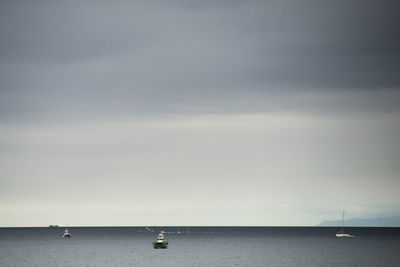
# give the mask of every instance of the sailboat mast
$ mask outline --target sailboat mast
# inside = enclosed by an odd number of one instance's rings
[[[343,209],[342,220],[342,233],[344,233],[344,211]]]

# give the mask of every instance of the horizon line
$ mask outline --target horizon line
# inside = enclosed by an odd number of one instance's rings
[[[238,228],[242,227],[249,228],[263,227],[268,228],[268,227],[272,228],[283,227],[287,228],[291,227],[296,228],[337,228],[342,226],[335,226],[313,225],[308,226],[300,225],[295,226],[283,225],[260,225],[256,226],[252,225],[169,225],[165,226],[155,225],[119,225],[121,226],[115,225],[70,225],[72,226],[64,225],[53,225],[53,227],[50,225],[46,226],[0,226],[0,229],[13,228],[61,228],[103,228],[107,227],[112,228],[137,228],[154,227],[161,228],[166,227],[164,228],[179,227],[198,227],[196,228],[205,227],[217,227]],[[346,228],[400,228],[400,226],[363,226],[346,226]]]

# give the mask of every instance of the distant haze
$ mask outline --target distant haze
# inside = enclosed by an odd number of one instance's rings
[[[379,227],[400,227],[400,216],[396,216],[398,217],[378,218],[353,218],[344,220],[344,226],[348,226],[353,227],[353,226],[364,227],[372,227],[370,226]],[[341,226],[342,224],[342,220],[326,220],[328,221],[323,221],[318,225],[321,226]]]
[[[196,0],[144,1],[6,1],[0,2],[0,226],[101,225],[318,225],[322,220],[340,220],[342,209],[346,209],[346,218],[394,217],[400,215],[400,49],[398,1],[319,1],[315,0],[251,1],[200,1]]]

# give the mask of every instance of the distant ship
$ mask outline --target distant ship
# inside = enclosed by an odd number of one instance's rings
[[[69,232],[67,228],[66,228],[63,234],[62,235],[63,238],[70,238],[71,236],[71,234]]]
[[[165,238],[165,233],[164,231],[160,231],[159,236],[158,234],[157,240],[152,243],[153,247],[153,248],[158,249],[164,249],[168,248],[168,243]]]
[[[152,229],[148,227],[146,227],[145,230],[145,232],[153,232],[153,229]]]
[[[337,234],[336,232],[336,237],[343,238],[343,237],[346,238],[350,238],[354,237],[353,235],[349,233],[345,233],[344,230],[344,211],[343,209],[342,221],[342,225],[341,232],[340,230]]]

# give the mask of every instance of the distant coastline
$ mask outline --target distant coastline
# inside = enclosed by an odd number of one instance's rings
[[[400,216],[394,216],[396,217],[372,218],[353,218],[347,219],[343,222],[345,226],[354,227],[400,227]],[[340,220],[325,220],[316,226],[324,226],[333,227],[341,225],[342,221]]]

